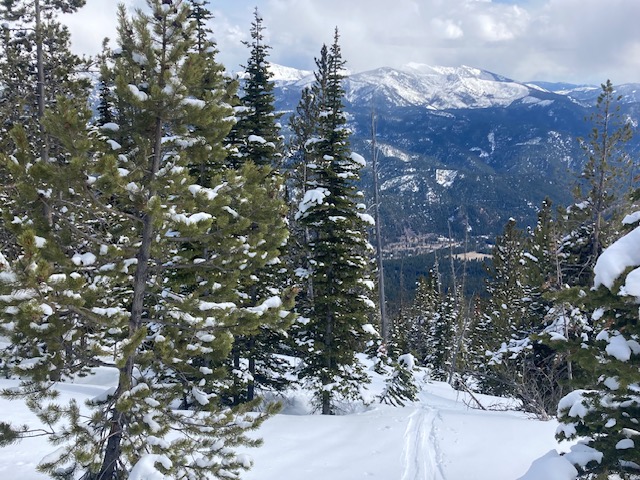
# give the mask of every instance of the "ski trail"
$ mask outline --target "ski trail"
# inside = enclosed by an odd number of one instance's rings
[[[439,416],[437,410],[423,406],[415,410],[411,415],[404,435],[403,462],[403,472],[401,480],[445,480],[440,463],[441,457],[438,446],[435,430],[435,421]]]

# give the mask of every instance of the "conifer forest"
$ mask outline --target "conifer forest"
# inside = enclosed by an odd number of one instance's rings
[[[372,112],[371,151],[355,152],[343,85],[349,61],[342,55],[340,30],[327,31],[327,43],[318,47],[312,81],[303,89],[294,112],[277,111],[265,22],[256,8],[250,25],[242,76],[233,75],[219,62],[208,0],[147,0],[144,9],[118,8],[117,36],[94,57],[79,57],[70,50],[71,35],[59,16],[79,11],[87,0],[1,0],[0,5],[0,366],[3,378],[1,398],[28,407],[34,424],[19,425],[8,413],[0,415],[0,451],[35,436],[47,438],[52,452],[37,467],[43,478],[105,480],[244,478],[253,463],[244,451],[261,448],[261,429],[286,406],[288,391],[307,391],[311,413],[321,416],[344,416],[358,406],[385,405],[399,409],[418,401],[424,382],[441,382],[472,399],[469,407],[486,409],[485,396],[508,398],[516,409],[540,420],[558,422],[556,437],[574,446],[562,456],[574,469],[573,479],[640,479],[640,325],[640,191],[629,144],[636,127],[620,112],[615,85],[605,80],[587,123],[589,134],[581,139],[583,166],[568,206],[542,201],[533,225],[520,225],[511,218],[477,262],[449,245],[414,261],[423,273],[410,287],[382,256],[385,222],[377,206],[386,200],[377,183],[376,117]],[[60,386],[99,372],[112,371],[114,384],[89,400],[60,400]],[[371,189],[360,181],[364,171],[374,180]],[[367,392],[374,379],[381,385],[374,396]]]

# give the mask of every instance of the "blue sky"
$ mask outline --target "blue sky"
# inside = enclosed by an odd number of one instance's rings
[[[449,66],[468,65],[492,71],[521,81],[532,80],[565,81],[577,83],[601,83],[610,78],[614,84],[640,81],[640,29],[636,26],[640,15],[640,0],[209,0],[215,16],[212,26],[221,51],[219,59],[231,70],[236,71],[246,60],[248,53],[241,41],[247,38],[253,10],[256,5],[264,18],[272,62],[303,69],[311,69],[322,44],[331,42],[334,28],[339,27],[344,58],[352,71],[363,71],[382,66],[397,67],[410,62]],[[81,12],[69,18],[75,49],[81,52],[96,53],[104,36],[114,37],[116,0],[89,0]],[[144,0],[124,0],[127,6],[144,5]]]

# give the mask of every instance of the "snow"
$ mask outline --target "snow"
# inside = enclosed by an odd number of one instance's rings
[[[108,122],[108,123],[103,124],[100,128],[104,130],[111,131],[119,131],[120,128],[118,124],[112,122]]]
[[[369,225],[374,226],[375,226],[375,221],[373,217],[369,214],[367,214],[357,213],[358,217],[364,222]]]
[[[640,219],[640,211],[638,211],[624,217],[623,222],[622,220],[623,225],[631,225],[637,223]]]
[[[398,187],[401,192],[407,191],[411,191],[415,192],[419,191],[419,188],[415,174],[409,174],[392,178],[383,182],[380,187],[381,192],[389,189]]]
[[[350,156],[351,160],[358,165],[362,167],[366,167],[366,162],[363,156],[354,152],[352,152]]]
[[[282,304],[282,300],[278,296],[274,296],[267,299],[262,303],[255,307],[249,307],[245,309],[250,312],[259,315],[263,315],[268,309],[279,308]]]
[[[212,189],[212,188],[203,187],[199,185],[194,184],[189,186],[189,190],[192,195],[196,196],[199,194],[203,195],[209,200],[215,199],[218,195],[220,189],[224,187],[227,184],[222,184]]]
[[[615,281],[627,268],[640,266],[640,251],[637,247],[640,243],[640,227],[636,227],[635,229],[615,242],[610,246],[600,255],[594,268],[595,276],[594,285],[597,289],[601,284],[611,290]],[[640,279],[636,273],[631,279],[630,283],[624,287],[636,292],[640,290]],[[628,276],[626,281],[629,282]]]
[[[625,362],[629,360],[631,356],[631,349],[628,344],[626,339],[619,333],[609,338],[608,343],[606,347],[606,353],[611,356],[615,357],[617,360]]]
[[[298,81],[310,76],[313,80],[313,71],[301,70],[272,63],[268,63],[268,69],[272,75],[272,81],[276,82],[281,81]]]
[[[97,258],[93,253],[88,252],[81,254],[74,254],[71,260],[75,265],[80,266],[87,266],[92,265],[96,262]]]
[[[444,110],[456,108],[481,108],[507,106],[530,95],[531,89],[524,85],[476,68],[464,66],[458,68],[431,66],[412,63],[398,69],[385,67],[353,75],[348,79],[346,99],[350,101],[357,99],[363,104],[373,98],[374,92],[376,96],[383,95],[397,106],[423,106],[436,110]]]
[[[619,450],[630,449],[634,448],[635,445],[633,440],[631,439],[622,439],[616,444],[615,448]]]
[[[142,53],[136,52],[132,52],[132,60],[140,65],[145,65],[148,63],[147,59]]]
[[[556,421],[540,422],[515,411],[499,411],[509,406],[509,402],[501,398],[477,395],[484,406],[498,409],[485,411],[472,408],[472,398],[442,382],[422,382],[423,370],[416,374],[421,383],[418,401],[402,408],[374,403],[367,407],[351,407],[345,415],[325,416],[310,414],[311,393],[301,390],[290,391],[284,400],[285,407],[281,413],[266,421],[258,431],[251,434],[264,439],[264,445],[256,449],[240,448],[237,454],[248,463],[253,459],[253,468],[242,475],[243,480],[281,480],[285,479],[324,480],[392,479],[405,480],[423,479],[432,480],[575,480],[575,468],[565,459],[552,451],[560,447],[554,439]],[[0,478],[18,478],[22,480],[43,480],[48,477],[36,470],[39,461],[56,450],[42,437],[34,437],[0,449]],[[117,369],[102,369],[97,370],[95,375],[59,384],[60,403],[75,399],[82,405],[84,400],[106,395],[117,378]],[[158,465],[170,466],[167,456],[147,454],[142,456],[129,474],[129,480],[170,480],[159,472]],[[20,424],[33,422],[34,418],[22,402],[0,399],[0,421],[12,421]],[[383,380],[374,376],[370,394],[383,390]],[[16,386],[15,380],[0,379],[0,389]],[[149,445],[164,441],[157,438],[149,438]],[[406,364],[410,364],[410,358],[403,358]]]
[[[129,83],[128,87],[130,91],[140,102],[144,102],[148,99],[148,95],[144,92],[140,91],[136,85],[130,84]]]
[[[207,302],[203,301],[199,303],[199,308],[201,311],[216,310],[233,310],[237,307],[233,302],[220,302],[222,303],[214,302]]]
[[[537,479],[554,480],[564,480],[572,478],[576,478],[578,473],[574,466],[565,459],[559,455],[557,451],[553,450],[534,462],[528,472],[518,480],[533,480]]]
[[[248,142],[251,143],[257,143],[264,144],[267,142],[266,141],[263,137],[255,135],[249,135],[247,139]]]
[[[111,139],[107,139],[107,142],[113,151],[118,150],[122,148],[122,146],[117,142]]]
[[[378,336],[378,333],[375,328],[372,324],[363,324],[362,327],[363,331],[374,336]]]
[[[629,273],[626,278],[625,283],[621,288],[620,295],[627,296],[631,296],[635,297],[637,303],[640,303],[640,268],[636,268]]]
[[[151,454],[147,454],[140,459],[131,471],[128,480],[166,480],[167,477],[155,468],[155,464],[159,463],[166,468],[170,468],[172,464],[169,458],[163,455]]]
[[[188,106],[195,108],[200,109],[204,108],[206,106],[206,102],[203,100],[189,97],[182,100],[182,104]]]
[[[298,210],[296,214],[296,220],[302,217],[306,211],[316,205],[320,205],[324,202],[324,198],[328,196],[330,192],[326,188],[322,187],[318,187],[307,191],[299,205]]]
[[[452,186],[454,181],[458,175],[458,171],[456,170],[436,169],[436,182],[440,185],[446,188]]]
[[[172,215],[172,219],[177,222],[182,223],[189,225],[197,224],[197,223],[211,219],[212,215],[208,213],[204,212],[197,212],[189,215],[185,214],[176,214]]]

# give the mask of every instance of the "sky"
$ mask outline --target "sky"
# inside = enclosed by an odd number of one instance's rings
[[[540,80],[562,82],[600,84],[609,79],[615,84],[640,82],[640,29],[636,26],[640,15],[640,0],[210,0],[209,6],[216,16],[211,25],[220,50],[219,60],[231,71],[238,71],[248,58],[248,49],[241,42],[248,39],[254,8],[258,8],[266,28],[266,41],[272,47],[270,62],[311,71],[323,44],[332,42],[335,27],[339,29],[343,56],[350,71],[359,72],[384,66],[399,67],[410,62],[447,66],[467,65],[487,70],[519,81]],[[79,53],[95,54],[104,36],[115,38],[116,8],[117,0],[87,0],[87,5],[77,13],[64,18],[71,30],[74,50]],[[123,0],[126,7],[144,6],[145,0]]]

